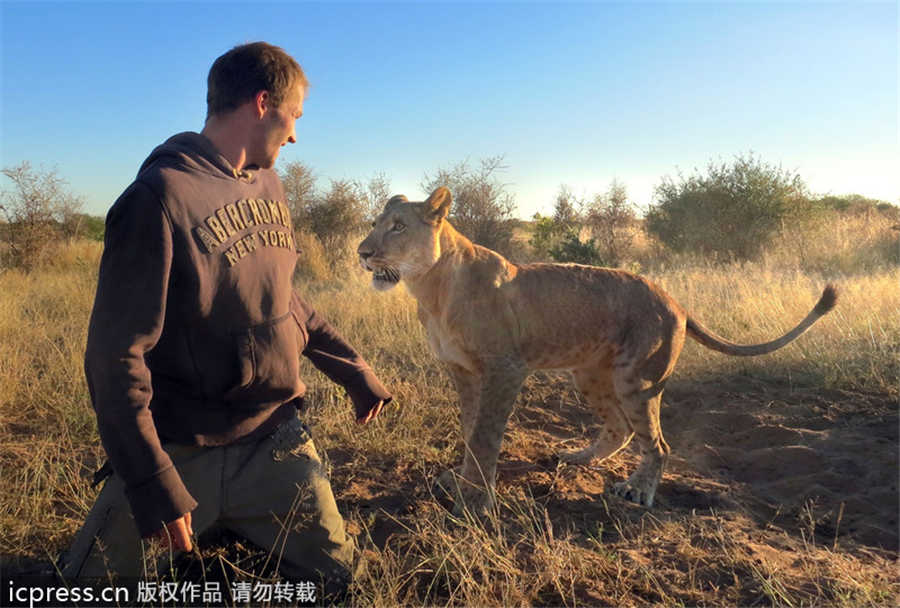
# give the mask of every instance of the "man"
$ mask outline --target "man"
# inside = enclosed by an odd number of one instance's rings
[[[301,117],[308,84],[300,66],[282,49],[260,42],[237,47],[215,60],[208,77],[208,117],[202,133],[180,133],[155,149],[143,164],[136,179],[109,211],[97,292],[88,333],[85,368],[100,435],[113,471],[65,559],[63,574],[68,577],[153,576],[147,538],[178,551],[192,550],[192,535],[218,523],[269,549],[286,574],[299,577],[322,576],[330,581],[346,583],[353,549],[307,428],[297,418],[305,388],[299,377],[300,352],[332,379],[345,387],[354,404],[358,423],[369,423],[392,398],[363,359],[292,290],[291,281],[297,256],[282,186],[272,168],[282,145],[296,142],[295,121]]]

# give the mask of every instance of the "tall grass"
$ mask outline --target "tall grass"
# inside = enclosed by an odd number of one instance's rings
[[[900,264],[900,231],[896,230],[897,221],[883,214],[849,214],[828,213],[801,225],[785,225],[754,265],[774,271],[801,272],[826,276],[840,276],[857,275],[898,268]],[[688,253],[677,254],[667,249],[655,238],[642,231],[636,234],[628,253],[625,265],[651,272],[663,273],[669,270],[698,266],[720,265],[728,260],[710,260]]]
[[[826,282],[833,281],[839,289],[839,303],[834,311],[819,321],[810,331],[788,347],[764,357],[750,358],[727,357],[691,343],[684,350],[676,374],[745,373],[781,377],[790,382],[834,388],[848,388],[897,394],[897,356],[900,351],[900,294],[897,270],[884,269],[863,275],[828,276],[797,271],[773,270],[763,265],[745,264],[720,267],[696,267],[670,271],[662,275],[649,277],[662,286],[696,318],[718,334],[738,343],[762,343],[783,334],[807,314],[816,303]]]
[[[779,537],[780,550],[768,549],[740,531],[755,528],[738,512],[655,513],[601,500],[583,505],[583,512],[571,513],[554,501],[552,489],[504,488],[498,509],[486,523],[452,517],[429,492],[430,481],[458,460],[456,392],[428,349],[413,299],[401,288],[383,294],[372,291],[352,252],[326,252],[310,239],[298,270],[299,286],[311,303],[361,351],[396,398],[374,425],[356,426],[345,394],[305,362],[303,374],[309,385],[308,412],[321,453],[329,455],[336,495],[361,545],[368,568],[354,586],[354,602],[365,605],[823,605],[890,605],[900,589],[885,557],[799,544],[794,537]],[[814,305],[826,280],[835,282],[841,291],[837,308],[794,344],[770,356],[754,359],[729,358],[692,344],[684,352],[675,376],[702,381],[729,374],[755,375],[791,384],[873,392],[897,398],[897,360],[900,349],[900,296],[895,234],[883,227],[855,238],[851,222],[812,236],[799,248],[786,240],[757,263],[718,265],[694,259],[645,259],[638,264],[707,327],[736,342],[766,342],[795,324]],[[96,283],[99,244],[77,244],[60,253],[52,264],[30,274],[0,270],[0,552],[5,558],[48,559],[67,545],[97,495],[86,480],[102,458],[82,369],[85,334]]]
[[[866,274],[874,271],[891,269],[896,270],[900,264],[900,232],[896,227],[898,221],[886,215],[875,213],[845,214],[829,213],[818,221],[805,226],[786,226],[773,245],[762,257],[766,265],[783,269],[800,268],[806,271],[838,276]]]
[[[0,520],[3,534],[0,538],[0,551],[5,555],[26,554],[41,558],[44,551],[53,551],[69,538],[92,503],[93,493],[84,482],[84,473],[101,458],[94,419],[82,370],[86,329],[95,288],[101,244],[94,242],[80,242],[58,251],[51,264],[31,274],[9,269],[0,274],[0,435],[3,439],[0,451],[0,486],[4,498],[0,506]]]

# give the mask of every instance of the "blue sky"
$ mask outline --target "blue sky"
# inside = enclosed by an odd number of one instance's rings
[[[0,2],[2,25],[2,97],[0,103],[0,165],[6,167],[27,160],[37,167],[56,168],[75,193],[84,195],[89,213],[102,215],[131,180],[148,151],[174,133],[203,128],[207,73],[213,59],[236,44],[263,39],[283,47],[302,64],[312,85],[297,129],[299,142],[284,148],[278,163],[299,160],[312,167],[326,188],[329,179],[366,179],[383,172],[396,192],[418,199],[424,175],[464,162],[503,154],[507,168],[499,175],[516,197],[519,217],[550,211],[561,183],[582,197],[605,191],[614,178],[625,184],[636,205],[646,206],[659,179],[752,151],[765,161],[799,173],[815,193],[856,193],[900,203],[898,135],[898,2],[471,3],[63,2]]]

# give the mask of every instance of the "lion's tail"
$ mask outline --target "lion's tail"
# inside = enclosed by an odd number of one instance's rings
[[[836,305],[838,293],[835,285],[827,284],[820,299],[811,312],[796,326],[791,330],[775,340],[766,343],[754,345],[741,345],[733,343],[718,336],[705,328],[698,322],[689,316],[687,320],[687,332],[689,336],[704,346],[713,350],[733,356],[753,356],[767,354],[777,350],[788,344],[801,335],[819,319],[833,309]]]

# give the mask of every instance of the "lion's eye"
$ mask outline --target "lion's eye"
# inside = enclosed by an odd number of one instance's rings
[[[406,229],[406,225],[400,222],[396,222],[398,223],[395,223],[392,229],[396,232],[402,232]]]

